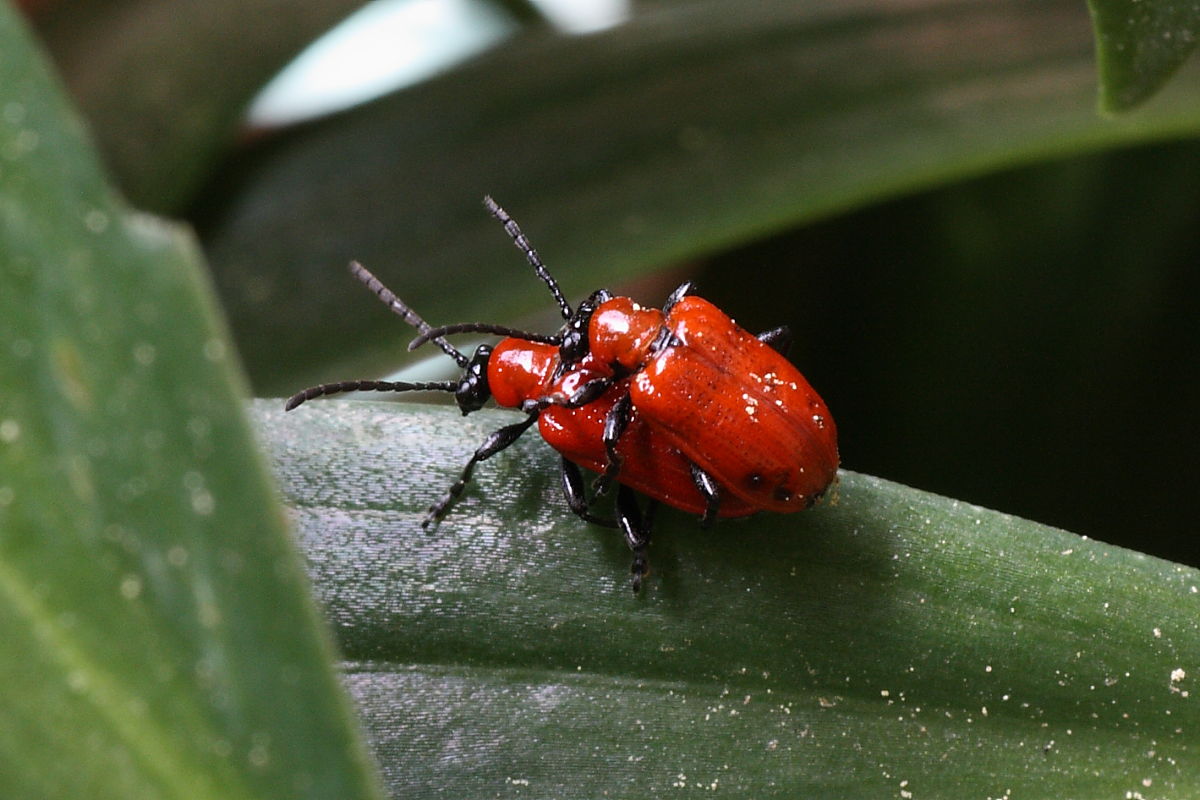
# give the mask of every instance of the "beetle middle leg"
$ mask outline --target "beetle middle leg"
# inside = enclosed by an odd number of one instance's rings
[[[606,415],[602,439],[606,452],[606,465],[604,473],[595,480],[593,487],[599,496],[605,494],[616,480],[621,468],[623,458],[615,451],[620,439],[626,430],[632,418],[633,406],[631,395],[627,392],[610,408]]]
[[[536,414],[531,414],[523,421],[503,427],[489,435],[478,448],[464,467],[459,478],[448,490],[444,498],[432,506],[422,524],[422,528],[427,528],[430,524],[441,520],[453,504],[461,495],[470,481],[476,464],[511,446],[538,418]]]
[[[610,519],[594,516],[590,510],[590,504],[586,496],[584,477],[578,465],[570,461],[566,457],[562,457],[560,472],[564,496],[571,511],[587,522],[611,528],[617,527],[617,523]]]

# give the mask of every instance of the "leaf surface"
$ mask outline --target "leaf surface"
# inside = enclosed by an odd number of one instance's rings
[[[418,524],[478,441],[513,415],[486,411],[463,420],[454,409],[351,401],[311,403],[286,416],[276,401],[258,401],[254,409],[307,552],[317,590],[337,627],[348,677],[393,796],[482,796],[518,791],[525,797],[657,797],[679,789],[727,791],[742,796],[913,797],[1189,797],[1200,779],[1195,683],[1200,671],[1200,573],[1030,522],[854,473],[843,473],[832,501],[803,514],[762,516],[703,529],[681,514],[663,513],[650,554],[654,573],[640,597],[628,591],[628,552],[615,531],[586,525],[565,510],[555,478],[556,455],[532,435],[477,469],[477,482],[443,524],[428,534]]]

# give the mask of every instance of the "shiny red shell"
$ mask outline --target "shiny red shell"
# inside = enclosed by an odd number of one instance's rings
[[[613,371],[590,355],[557,380],[551,380],[559,362],[557,346],[507,338],[496,346],[489,361],[488,378],[490,391],[500,406],[517,407],[525,400],[556,394],[567,397],[590,378],[611,376]],[[705,501],[692,480],[688,458],[644,423],[635,408],[616,449],[623,460],[618,480],[645,495],[687,512],[701,514],[705,509]],[[623,379],[612,386],[597,400],[577,408],[550,406],[540,412],[538,422],[539,432],[543,439],[567,459],[596,473],[603,473],[608,459],[602,439],[606,416],[618,399],[629,390],[630,379]],[[758,510],[731,497],[728,502],[722,501],[718,516],[727,517],[748,515]]]
[[[573,463],[603,473],[607,460],[602,436],[607,413],[626,392],[632,397],[633,413],[615,449],[623,458],[618,480],[643,494],[690,513],[704,513],[705,503],[691,476],[693,462],[721,484],[720,517],[744,516],[759,510],[794,512],[811,506],[834,480],[839,460],[834,422],[824,402],[787,358],[744,330],[713,304],[696,296],[684,296],[665,314],[621,296],[605,301],[594,312],[589,325],[589,354],[555,379],[559,358],[557,346],[510,338],[499,342],[488,365],[488,385],[498,405],[512,407],[548,396],[566,398],[589,379],[622,376],[599,399],[575,409],[553,404],[539,413],[538,426],[543,439]]]

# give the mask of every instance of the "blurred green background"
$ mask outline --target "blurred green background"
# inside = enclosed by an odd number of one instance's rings
[[[344,262],[358,257],[433,321],[472,319],[551,326],[549,300],[478,203],[490,192],[516,216],[573,298],[603,284],[655,303],[685,275],[751,330],[786,323],[798,333],[793,357],[830,403],[839,424],[845,466],[1187,563],[1200,564],[1190,491],[1200,482],[1197,265],[1200,260],[1200,106],[1194,65],[1145,107],[1112,119],[1096,111],[1095,55],[1087,12],[1079,2],[763,3],[747,8],[720,2],[634,2],[626,23],[580,37],[555,29],[523,2],[496,3],[487,14],[509,16],[496,46],[403,90],[320,121],[269,130],[245,128],[243,109],[260,86],[309,41],[360,3],[211,3],[189,11],[141,2],[94,1],[36,6],[32,17],[133,203],[195,223],[256,394],[282,395],[319,380],[377,376],[403,365],[407,331],[344,273]]]

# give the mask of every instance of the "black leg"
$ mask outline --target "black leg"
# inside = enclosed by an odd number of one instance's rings
[[[611,528],[618,527],[613,520],[594,516],[590,511],[589,501],[586,496],[584,479],[579,466],[563,457],[561,461],[561,477],[564,496],[572,512],[587,522]]]
[[[662,310],[664,314],[669,314],[673,306],[681,300],[682,298],[695,291],[695,284],[690,281],[686,281],[674,290],[664,303]]]
[[[607,459],[606,468],[603,474],[595,480],[593,487],[599,495],[605,494],[617,478],[622,464],[622,458],[616,451],[617,444],[627,428],[632,416],[633,407],[631,395],[626,393],[611,407],[606,416],[603,437]]]
[[[579,408],[593,402],[601,397],[616,380],[615,376],[595,378],[586,382],[581,386],[569,397],[561,393],[544,396],[536,400],[527,400],[522,403],[521,410],[527,413],[535,414],[550,406],[560,406],[566,408]]]
[[[760,333],[757,337],[759,340],[771,347],[779,353],[786,356],[791,346],[793,339],[792,333],[788,326],[782,326]]]
[[[692,462],[691,472],[694,483],[706,501],[706,507],[701,519],[701,524],[706,527],[710,526],[717,516],[720,502],[720,488],[716,481],[706,472],[697,465]]]
[[[458,480],[452,485],[443,499],[431,507],[428,514],[422,523],[422,527],[427,527],[432,523],[441,520],[453,504],[462,493],[469,482],[476,464],[492,456],[513,444],[538,418],[534,413],[522,421],[502,428],[490,434],[475,452],[462,471]]]
[[[627,486],[619,485],[616,503],[617,513],[617,524],[633,553],[633,560],[631,565],[632,589],[635,593],[639,591],[644,578],[649,572],[647,556],[647,549],[650,539],[650,528],[656,504],[652,501],[644,518],[638,506],[636,494]]]

